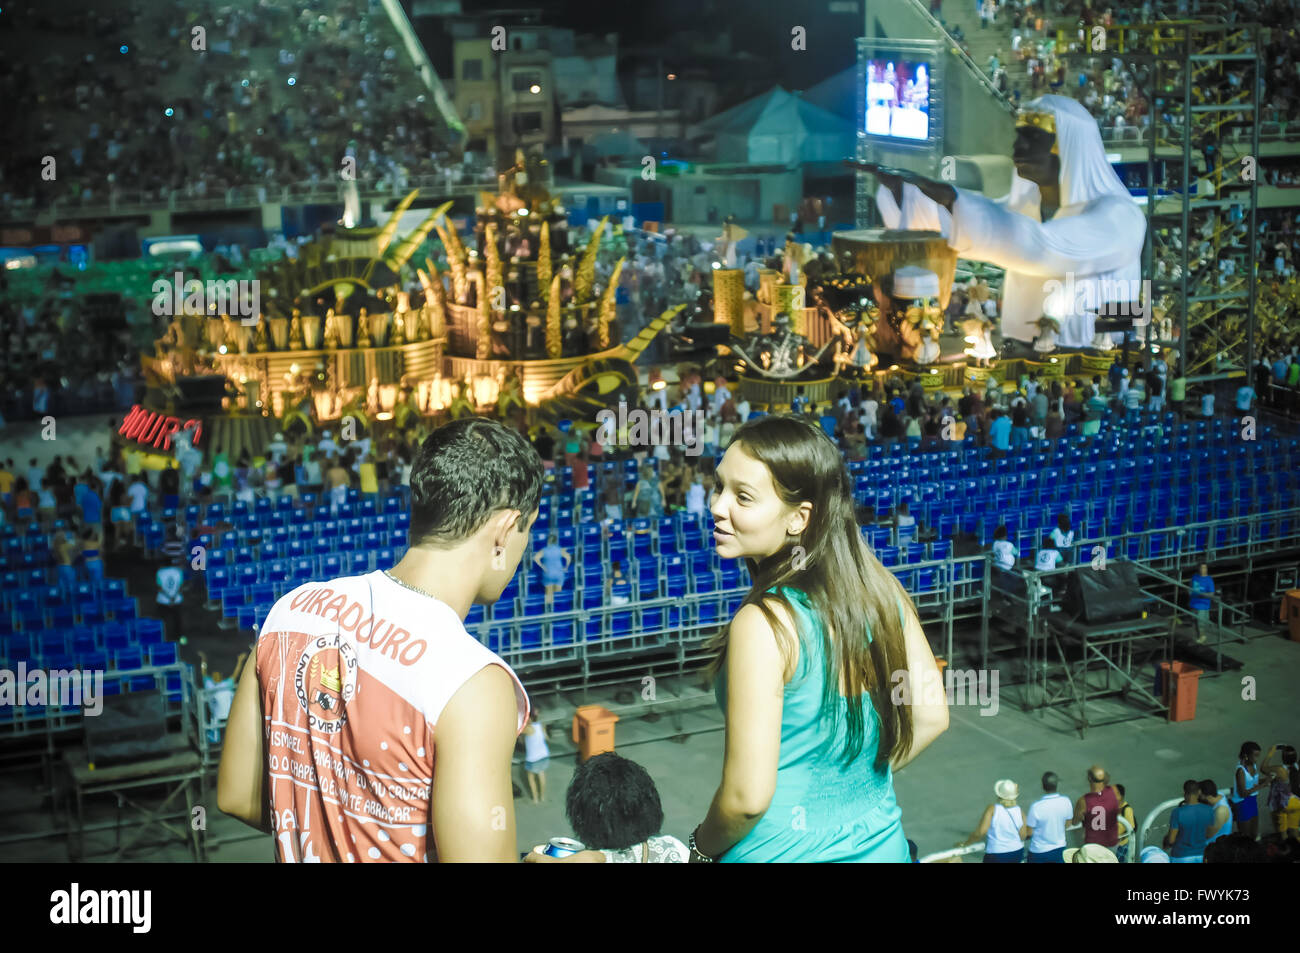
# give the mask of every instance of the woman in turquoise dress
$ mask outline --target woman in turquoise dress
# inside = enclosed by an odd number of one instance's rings
[[[754,586],[729,626],[719,635],[716,692],[727,719],[723,776],[708,813],[691,837],[692,862],[909,862],[909,851],[893,786],[893,775],[947,729],[948,716],[938,668],[907,593],[866,547],[855,518],[850,479],[838,449],[822,429],[794,416],[765,416],[739,427],[718,468],[711,506],[719,557],[746,559]]]

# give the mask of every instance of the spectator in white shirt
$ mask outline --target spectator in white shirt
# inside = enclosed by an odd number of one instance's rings
[[[878,423],[878,414],[879,404],[873,395],[862,402],[860,420],[866,440],[874,440],[876,436],[876,430]]]
[[[150,491],[141,474],[126,488],[131,500],[130,506],[132,514],[139,514],[146,510]]]
[[[1063,512],[1057,517],[1057,526],[1050,534],[1053,541],[1059,549],[1067,549],[1073,545],[1074,536],[1069,515]]]
[[[897,532],[898,543],[901,547],[912,541],[916,533],[916,519],[910,514],[908,503],[904,501],[899,503],[896,509],[894,521]]]
[[[1045,794],[1031,805],[1027,813],[1023,835],[1030,837],[1028,863],[1064,863],[1063,854],[1066,846],[1065,827],[1075,814],[1072,800],[1058,792],[1059,779],[1056,773],[1048,772],[1043,775],[1042,786]]]
[[[1057,568],[1062,564],[1063,558],[1057,548],[1052,536],[1048,535],[1036,556],[1035,569],[1039,572],[1048,572]],[[1065,575],[1054,575],[1042,580],[1042,584],[1056,592],[1063,588],[1065,581]]]
[[[1009,571],[1015,568],[1016,561],[1020,555],[1018,548],[1007,539],[1007,529],[1005,525],[999,525],[995,531],[992,549],[994,558],[994,563],[997,568]]]
[[[1048,571],[1056,568],[1062,563],[1063,559],[1058,549],[1053,535],[1049,535],[1045,540],[1037,555],[1035,567],[1038,572]]]
[[[333,454],[338,454],[339,448],[333,439],[330,431],[325,431],[317,445],[317,448],[321,455],[327,457]]]

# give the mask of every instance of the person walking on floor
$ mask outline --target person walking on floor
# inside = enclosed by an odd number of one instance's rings
[[[1023,812],[1017,804],[1019,788],[1013,780],[1000,780],[994,785],[995,801],[986,807],[975,831],[966,839],[957,843],[957,847],[964,847],[984,838],[985,844],[983,863],[1021,863],[1024,859],[1024,839],[1027,833]]]
[[[524,729],[525,757],[524,767],[526,779],[532,801],[536,804],[545,800],[546,786],[546,771],[549,765],[549,748],[548,741],[549,729],[541,722],[538,710],[534,707],[528,726]]]

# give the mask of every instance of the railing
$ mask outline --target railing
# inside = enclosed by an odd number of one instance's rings
[[[152,676],[156,688],[163,694],[169,718],[179,715],[187,719],[194,703],[194,688],[191,668],[187,663],[178,662],[162,666],[149,666],[127,670],[105,670],[100,673],[104,680],[128,680]],[[79,729],[84,714],[85,698],[83,693],[81,704],[61,706],[56,702],[43,707],[39,714],[23,706],[14,707],[12,719],[0,721],[0,740],[51,734]],[[172,675],[180,675],[181,698],[174,701],[168,697],[167,678]],[[96,673],[74,669],[65,670],[75,679]],[[43,667],[31,660],[31,672]]]
[[[1008,97],[999,91],[992,81],[964,50],[941,23],[936,19],[922,0],[906,0],[919,15],[928,22],[933,30],[943,37],[948,49],[974,76],[979,84],[1004,108],[1010,113],[1015,108]]]
[[[1136,854],[1140,855],[1145,846],[1150,833],[1157,820],[1164,812],[1172,810],[1183,803],[1183,798],[1173,798],[1161,803],[1151,810],[1142,823],[1138,834]],[[1218,794],[1226,799],[1229,790],[1220,789]],[[1231,817],[1227,823],[1230,831],[1234,821]],[[1154,845],[1163,847],[1163,835],[1159,844]],[[1167,833],[1168,828],[1166,824],[1165,829]]]
[[[285,204],[339,203],[343,201],[341,183],[330,181],[312,182],[306,181],[281,185],[236,187],[212,190],[211,195],[195,196],[176,190],[161,194],[138,191],[112,190],[105,199],[103,192],[95,192],[89,201],[72,198],[60,198],[43,207],[38,207],[35,199],[15,199],[6,204],[2,216],[5,221],[20,222],[47,215],[55,219],[65,219],[99,214],[156,211],[199,211],[252,207],[274,202]],[[373,183],[357,182],[362,200],[378,201],[401,197],[414,188],[437,196],[475,196],[485,188],[495,189],[497,181],[494,169],[476,169],[467,180],[451,185],[445,175],[430,174],[408,177],[400,187],[390,179],[381,179]]]
[[[985,849],[985,843],[977,843],[932,853],[918,859],[918,863],[939,863],[946,862],[952,859],[977,853],[983,853]],[[1133,832],[1132,826],[1122,815],[1117,817],[1121,828],[1121,837],[1130,836]],[[1066,825],[1065,832],[1070,833],[1083,830],[1083,824],[1070,823]],[[1140,845],[1137,851],[1130,849],[1127,860],[1128,863],[1135,863],[1141,850]],[[1133,846],[1130,841],[1129,847]],[[1170,803],[1180,803],[1176,801]]]

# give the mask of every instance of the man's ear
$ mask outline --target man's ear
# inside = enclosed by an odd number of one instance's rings
[[[495,519],[495,526],[493,534],[493,542],[495,547],[503,548],[507,545],[511,533],[517,531],[523,531],[527,528],[522,525],[523,515],[520,511],[508,509],[502,511]]]

